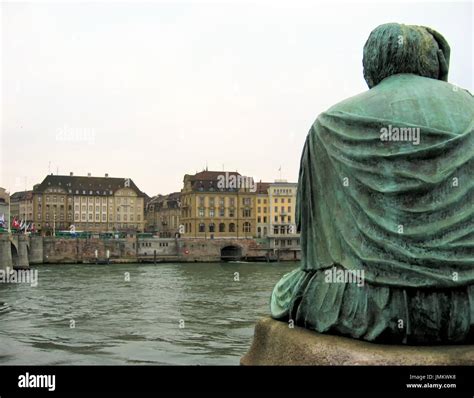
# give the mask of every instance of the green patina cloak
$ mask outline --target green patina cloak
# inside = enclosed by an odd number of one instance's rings
[[[412,325],[411,331],[406,328],[399,338],[406,343],[409,334],[417,334],[416,342],[423,342],[422,333],[443,334],[443,328],[448,330],[441,340],[462,340],[473,331],[474,323],[474,208],[473,204],[474,170],[474,99],[469,92],[442,81],[410,74],[397,74],[387,78],[367,92],[339,103],[319,116],[308,134],[301,161],[297,202],[297,218],[301,233],[302,267],[285,276],[275,287],[270,305],[274,318],[295,318],[297,323],[322,332],[331,331],[372,340],[391,329],[395,330],[397,321],[401,319]],[[343,270],[364,270],[365,288],[324,283],[324,271],[334,265]],[[411,141],[397,141],[396,129],[403,129],[404,138],[411,137]],[[392,131],[391,141],[381,141],[381,133]],[[416,316],[429,319],[428,326],[417,320]],[[419,144],[414,143],[418,130]]]

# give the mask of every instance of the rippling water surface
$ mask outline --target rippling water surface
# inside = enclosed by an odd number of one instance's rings
[[[197,263],[193,264],[121,265],[42,265],[31,268],[38,270],[38,287],[21,284],[0,284],[0,364],[202,364],[236,365],[251,343],[255,321],[269,313],[269,298],[274,285],[282,275],[296,267],[296,263]],[[125,281],[128,272],[130,281]]]

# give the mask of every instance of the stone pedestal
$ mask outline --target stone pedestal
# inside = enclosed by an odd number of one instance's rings
[[[0,269],[6,270],[5,269],[9,268],[11,269],[13,265],[12,261],[11,250],[11,243],[8,234],[0,234]]]
[[[28,251],[28,238],[24,235],[19,235],[18,238],[18,263],[14,265],[17,267],[24,268],[28,268],[29,266]]]
[[[438,365],[474,365],[474,345],[428,346],[408,346],[376,344],[349,338],[322,334],[299,327],[290,328],[288,324],[268,318],[264,318],[257,323],[252,345],[246,355],[241,358],[240,365],[425,365],[429,366]]]
[[[30,245],[29,264],[42,264],[43,262],[43,238],[40,236],[30,236]]]

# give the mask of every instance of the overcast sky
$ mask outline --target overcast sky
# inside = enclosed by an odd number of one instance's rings
[[[371,30],[381,23],[397,22],[430,26],[444,35],[451,47],[450,81],[473,92],[473,8],[470,2],[445,3],[329,3],[325,4],[286,2],[161,2],[142,3],[80,3],[72,4],[2,3],[1,154],[0,185],[14,192],[28,188],[42,180],[48,172],[102,175],[131,178],[149,195],[180,190],[184,174],[202,170],[208,164],[209,170],[236,170],[257,180],[271,181],[281,176],[291,181],[297,180],[300,155],[307,132],[318,115],[333,104],[367,89],[362,72],[362,48]]]

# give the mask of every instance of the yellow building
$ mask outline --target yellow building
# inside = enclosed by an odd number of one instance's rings
[[[285,180],[275,180],[275,183],[257,183],[257,205],[256,209],[257,237],[264,238],[270,238],[271,247],[278,248],[285,248],[299,246],[299,234],[297,233],[295,212],[297,188],[297,183],[290,183]]]
[[[268,201],[268,189],[271,183],[260,182],[257,183],[256,198],[256,234],[257,238],[265,238],[269,235],[270,231],[270,211]]]
[[[69,176],[53,175],[48,175],[41,184],[36,185],[33,190],[33,212],[34,222],[37,230],[49,233],[60,230],[68,230],[73,225],[76,231],[106,232],[119,231],[127,231],[132,232],[144,230],[145,221],[144,216],[144,199],[146,195],[138,189],[131,179],[125,178],[111,178],[107,173],[104,177],[80,176],[75,176],[71,172]]]
[[[242,176],[236,172],[205,171],[192,175],[184,175],[183,186],[181,193],[181,233],[182,237],[217,238],[250,238],[256,236],[255,219],[255,208],[256,188],[252,178]]]

